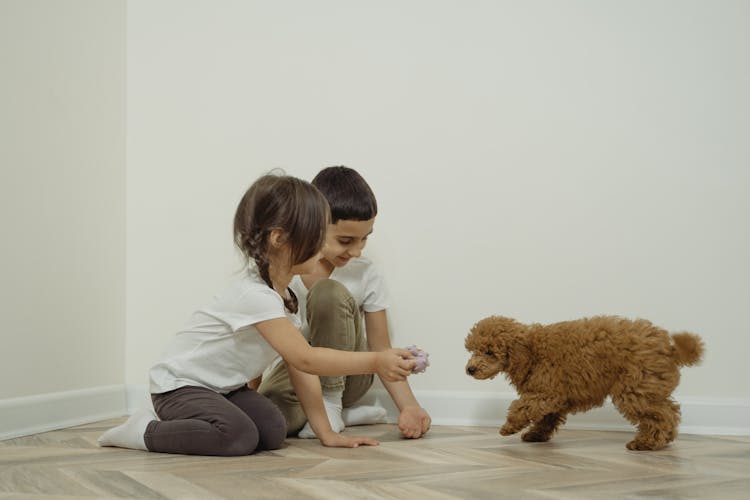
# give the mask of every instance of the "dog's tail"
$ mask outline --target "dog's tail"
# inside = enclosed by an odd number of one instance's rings
[[[679,366],[691,366],[697,364],[701,361],[704,351],[704,344],[702,340],[698,335],[686,332],[679,332],[671,335],[674,345],[674,356]]]

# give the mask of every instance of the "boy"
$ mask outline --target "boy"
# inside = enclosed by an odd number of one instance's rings
[[[382,276],[369,259],[361,258],[361,253],[373,229],[377,208],[376,200],[368,184],[355,170],[342,166],[324,168],[312,181],[328,200],[332,218],[327,231],[323,257],[315,273],[293,277],[290,287],[297,296],[303,325],[302,332],[312,345],[352,351],[380,351],[390,348],[386,311],[387,306]],[[333,431],[340,432],[348,425],[372,424],[385,421],[385,409],[373,406],[352,406],[372,385],[373,375],[320,376],[324,405]],[[271,399],[287,418],[288,434],[306,438],[315,437],[290,382],[289,369],[285,363],[279,363],[262,381],[258,391]],[[431,417],[417,402],[407,382],[382,382],[400,411],[398,423],[402,435],[407,438],[420,438],[430,429]],[[366,329],[366,339],[362,323],[363,316]]]

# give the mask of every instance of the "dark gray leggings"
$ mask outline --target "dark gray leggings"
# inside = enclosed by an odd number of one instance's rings
[[[286,423],[283,414],[268,398],[247,387],[243,387],[225,395],[200,387],[187,386],[162,394],[151,394],[154,408],[161,421],[153,421],[148,424],[144,437],[148,451],[195,455],[234,456],[248,455],[260,450],[271,450],[280,448],[286,436]]]

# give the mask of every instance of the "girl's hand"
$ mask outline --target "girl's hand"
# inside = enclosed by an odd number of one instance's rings
[[[379,441],[367,437],[338,434],[333,432],[329,432],[320,439],[321,444],[328,447],[336,447],[355,448],[361,445],[375,446],[379,445]]]
[[[416,361],[412,360],[413,356],[408,350],[396,348],[378,352],[376,359],[376,370],[378,375],[385,381],[392,382],[404,381],[408,375],[412,374],[412,370],[416,364]]]

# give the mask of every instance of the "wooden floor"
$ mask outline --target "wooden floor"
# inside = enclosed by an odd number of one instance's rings
[[[267,498],[372,499],[387,498],[417,500],[510,498],[514,499],[653,498],[750,499],[750,437],[717,437],[682,435],[668,449],[657,452],[632,452],[625,449],[630,433],[563,430],[549,443],[534,444],[522,443],[518,437],[502,438],[494,428],[435,426],[425,439],[414,441],[400,439],[396,426],[386,424],[354,428],[355,432],[381,440],[381,446],[356,449],[323,448],[317,440],[289,439],[283,449],[245,457],[233,458],[182,456],[98,447],[95,438],[124,419],[114,420],[0,442],[0,498],[47,499],[133,498],[144,499],[257,499]]]

